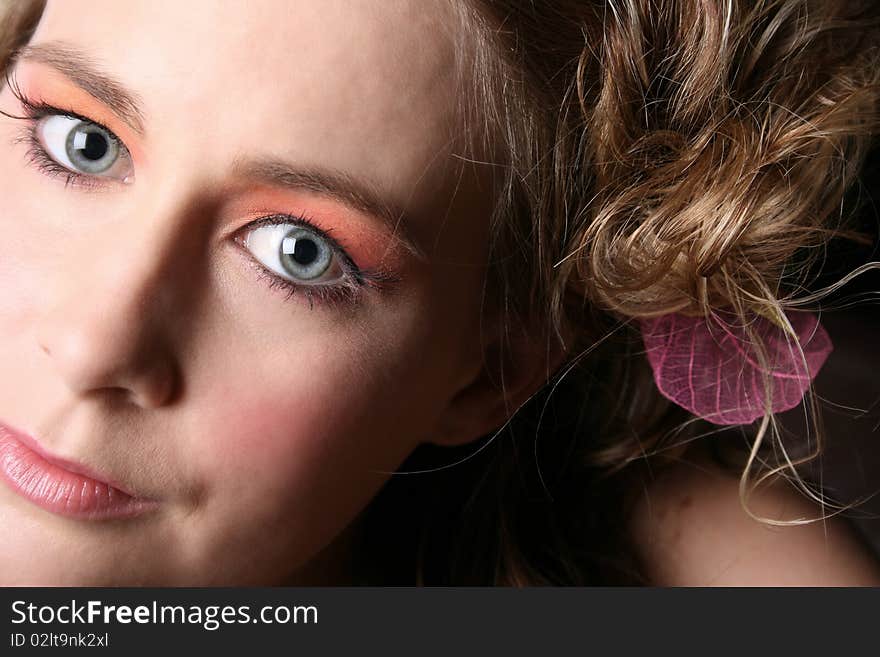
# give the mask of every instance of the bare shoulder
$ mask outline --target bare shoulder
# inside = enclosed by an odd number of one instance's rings
[[[738,477],[720,468],[704,455],[698,455],[671,467],[648,483],[635,505],[630,527],[637,554],[651,582],[656,585],[691,586],[880,586],[880,564],[851,531],[845,520],[834,518],[793,526],[774,526],[759,522],[748,515],[740,503]],[[781,520],[814,519],[823,515],[820,508],[783,481],[754,493],[749,504],[755,515]]]

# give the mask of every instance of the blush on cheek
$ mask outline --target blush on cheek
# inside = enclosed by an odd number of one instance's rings
[[[257,383],[242,386],[233,394],[209,402],[211,411],[199,428],[199,437],[192,443],[201,476],[217,495],[225,496],[236,490],[260,504],[260,491],[272,491],[283,496],[301,492],[342,460],[352,459],[351,445],[358,437],[351,435],[350,419],[359,415],[352,405],[358,403],[357,398],[322,394],[302,382],[293,382],[288,378],[269,390]],[[332,388],[328,380],[324,385],[318,382],[317,387]],[[242,394],[241,389],[252,391]]]
[[[283,472],[296,461],[315,439],[319,413],[287,397],[283,402],[270,397],[264,397],[257,399],[237,398],[230,404],[217,404],[217,412],[212,413],[203,438],[207,443],[199,459],[211,478],[222,472],[224,477],[259,476],[269,479],[284,476]]]
[[[212,411],[199,428],[200,435],[193,445],[201,474],[219,494],[225,495],[232,489],[248,489],[247,495],[258,496],[258,490],[284,491],[282,495],[305,493],[325,480],[328,472],[336,472],[340,477],[368,471],[393,469],[408,447],[402,438],[407,432],[392,420],[388,409],[373,407],[371,393],[353,390],[328,375],[328,379],[291,390],[289,385],[270,391],[253,384],[254,393],[247,395],[237,394],[211,403]]]

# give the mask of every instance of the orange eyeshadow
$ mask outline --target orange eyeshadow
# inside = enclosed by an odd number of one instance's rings
[[[406,248],[393,234],[391,229],[378,218],[349,207],[340,201],[319,194],[306,191],[281,190],[270,186],[257,185],[235,195],[224,207],[224,212],[229,214],[229,220],[243,225],[260,217],[276,214],[286,214],[296,217],[302,217],[332,237],[340,244],[359,267],[367,269],[379,268],[400,271],[404,264]]]
[[[143,150],[140,146],[140,137],[135,133],[109,109],[86,92],[70,82],[61,74],[50,67],[39,63],[24,61],[18,65],[15,76],[16,83],[26,97],[35,102],[42,102],[64,110],[73,111],[98,123],[110,130],[125,144],[136,164],[144,165],[145,160]]]

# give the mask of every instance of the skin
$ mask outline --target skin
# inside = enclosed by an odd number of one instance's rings
[[[472,167],[459,169],[456,153],[453,22],[445,4],[406,0],[371,3],[345,0],[225,3],[51,1],[31,43],[76,47],[136,96],[142,109],[143,136],[54,67],[24,59],[14,74],[26,94],[83,114],[115,131],[132,153],[132,180],[68,186],[33,166],[21,137],[27,123],[0,117],[0,168],[4,207],[0,217],[0,419],[31,434],[51,453],[86,465],[159,502],[156,511],[133,519],[95,522],[55,516],[0,485],[0,526],[13,529],[0,538],[0,583],[37,585],[346,583],[352,581],[352,551],[362,511],[403,459],[420,443],[459,444],[489,432],[555,368],[547,365],[544,342],[514,335],[505,395],[492,383],[500,378],[483,359],[497,318],[480,312],[487,248],[488,187]],[[777,531],[749,519],[740,508],[734,479],[698,462],[684,464],[648,486],[631,519],[633,538],[652,581],[662,584],[878,582],[876,565],[838,522]],[[356,302],[330,303],[270,288],[236,240],[256,218],[277,213],[304,214],[342,243],[359,266],[384,270],[398,280],[379,289],[363,289]],[[325,192],[260,183],[242,173],[242,161],[280,159],[296,168],[331,170],[359,181],[401,212],[398,230],[389,230],[379,217]],[[769,490],[757,501],[768,516],[818,517],[816,510],[786,491]],[[0,110],[23,113],[9,89],[1,90]],[[415,252],[402,244],[403,233],[418,244]]]
[[[392,472],[419,443],[457,444],[485,433],[497,419],[498,392],[489,386],[481,355],[480,305],[487,241],[485,196],[473,171],[460,176],[454,155],[451,19],[442,3],[401,0],[379,4],[344,0],[252,3],[100,2],[50,2],[31,44],[63,43],[85,51],[93,62],[132,92],[142,105],[143,137],[49,65],[23,60],[15,74],[26,93],[100,121],[120,137],[133,154],[133,181],[68,186],[27,163],[27,145],[15,142],[0,154],[0,180],[4,181],[0,267],[0,419],[31,434],[51,453],[89,466],[160,502],[156,511],[133,519],[95,522],[56,516],[0,485],[0,526],[17,528],[0,539],[0,580],[5,584],[238,584],[341,582],[349,578],[350,538],[360,513]],[[281,212],[311,215],[359,258],[394,274],[400,281],[382,290],[364,289],[357,303],[328,304],[270,289],[233,238],[257,217]],[[405,230],[421,245],[423,255],[412,254],[378,218],[322,193],[260,185],[241,175],[235,164],[251,158],[283,159],[294,167],[331,169],[363,182],[404,213]],[[0,139],[11,145],[26,127],[21,120],[1,119]],[[2,110],[22,114],[17,101],[6,88],[0,96]]]
[[[643,492],[635,501],[629,525],[633,545],[642,569],[651,584],[661,586],[880,586],[880,565],[873,554],[854,534],[844,519],[834,515],[831,508],[822,509],[781,479],[759,488],[749,497],[749,508],[758,517],[774,521],[777,525],[759,522],[745,512],[739,497],[739,479],[729,470],[720,468],[705,449],[694,449],[687,457],[656,476],[641,482]]]

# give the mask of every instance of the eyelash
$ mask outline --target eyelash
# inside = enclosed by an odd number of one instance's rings
[[[350,257],[342,244],[330,235],[330,231],[320,229],[302,213],[298,216],[283,214],[265,216],[250,223],[241,230],[248,232],[267,225],[291,225],[305,228],[327,242],[340,260],[344,279],[335,285],[305,284],[297,284],[271,272],[258,262],[244,246],[241,238],[234,239],[248,258],[248,262],[255,270],[259,278],[268,284],[269,288],[281,292],[286,300],[290,300],[297,293],[304,294],[312,310],[316,302],[333,306],[341,304],[355,305],[360,299],[362,291],[367,287],[380,291],[389,291],[400,279],[384,269],[367,269],[358,267]]]
[[[357,305],[365,288],[371,288],[380,292],[390,290],[400,279],[387,271],[379,269],[362,269],[355,264],[341,243],[304,216],[276,214],[258,219],[236,232],[248,232],[261,226],[282,224],[306,228],[328,243],[341,262],[344,280],[332,285],[311,284],[298,284],[271,272],[254,258],[245,247],[241,238],[235,236],[234,241],[241,247],[249,265],[254,269],[259,280],[263,281],[271,290],[281,292],[285,301],[289,301],[297,294],[304,295],[312,311],[317,304],[332,307],[340,305]],[[77,119],[99,127],[107,132],[120,148],[127,150],[124,143],[107,127],[76,112],[29,99],[8,76],[7,85],[24,110],[24,116],[16,116],[0,111],[0,115],[26,122],[26,126],[13,141],[27,145],[26,160],[40,172],[52,178],[62,178],[66,187],[74,186],[86,189],[96,189],[103,186],[97,177],[72,171],[56,162],[45,151],[36,132],[37,123],[45,117],[59,115]]]
[[[28,98],[13,81],[7,78],[8,85],[11,93],[20,103],[24,111],[24,116],[15,116],[2,112],[6,117],[25,121],[25,125],[13,142],[17,144],[24,144],[27,149],[25,154],[27,161],[40,172],[52,178],[63,179],[65,188],[73,186],[88,190],[100,189],[103,185],[96,177],[72,171],[53,160],[46,152],[36,133],[36,125],[41,119],[51,116],[63,116],[79,120],[96,126],[107,132],[121,150],[128,153],[126,146],[111,130],[102,124],[70,110],[53,106],[43,102],[34,101]]]

